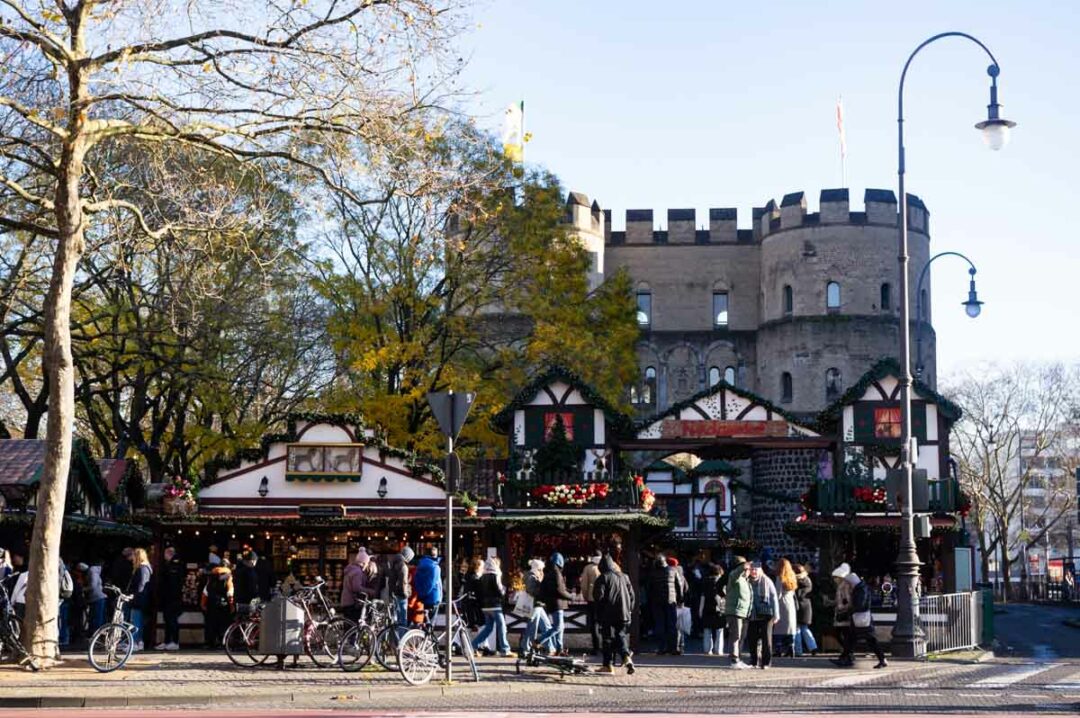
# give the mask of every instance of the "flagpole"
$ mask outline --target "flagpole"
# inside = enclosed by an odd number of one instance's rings
[[[846,135],[844,127],[844,123],[842,99],[842,95],[838,97],[836,107],[836,115],[839,145],[841,176],[841,182],[840,187],[847,188],[846,175]]]

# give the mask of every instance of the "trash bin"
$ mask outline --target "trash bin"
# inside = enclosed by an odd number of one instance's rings
[[[292,603],[282,596],[277,596],[264,606],[261,615],[259,631],[259,646],[258,650],[260,654],[282,656],[303,654],[302,637],[304,622],[304,612],[302,608]]]
[[[977,589],[981,592],[982,610],[981,645],[988,646],[992,645],[994,638],[994,603],[993,584],[982,582],[976,584]]]

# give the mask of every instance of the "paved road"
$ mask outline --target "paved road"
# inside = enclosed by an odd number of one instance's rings
[[[567,710],[619,713],[739,714],[757,712],[871,714],[911,712],[998,715],[1080,714],[1080,659],[994,659],[981,663],[958,661],[896,662],[884,671],[874,670],[870,659],[849,670],[836,669],[824,658],[778,661],[773,670],[730,671],[720,659],[686,655],[680,659],[640,656],[636,676],[595,674],[564,678],[538,668],[517,676],[512,660],[484,659],[481,683],[408,688],[395,675],[365,672],[358,677],[332,670],[302,669],[285,672],[235,669],[216,654],[140,654],[132,666],[103,676],[74,661],[59,670],[34,675],[0,668],[0,706],[5,708],[34,707],[36,698],[51,697],[50,706],[113,708],[127,704],[141,711],[162,706],[197,709],[204,718],[217,711],[235,718],[239,712],[260,709],[259,718],[269,718],[286,709],[339,709],[339,715],[376,709],[380,715],[411,715],[418,711],[562,713]]]
[[[1006,606],[998,606],[995,612],[995,654],[1004,657],[1016,656],[1047,660],[1062,658],[1080,659],[1080,629],[1067,626],[1063,622],[1068,619],[1080,620],[1080,606],[1068,607],[1048,605],[1010,604]]]
[[[297,711],[275,711],[255,713],[229,711],[197,712],[201,718],[417,718],[461,718],[460,714],[360,712],[333,710],[301,710]],[[556,713],[487,712],[472,714],[477,718],[563,718],[568,715],[577,718],[667,718],[667,713],[589,713],[560,711]],[[920,718],[973,718],[986,715],[977,713],[921,713],[915,714],[893,714],[916,716]],[[141,713],[149,718],[175,718],[196,713],[193,711],[168,711],[154,710]],[[131,713],[122,711],[94,711],[95,718],[129,718]],[[726,718],[761,718],[777,715],[773,713],[741,713],[728,714]],[[40,712],[14,711],[4,715],[12,718],[40,718]],[[62,718],[68,716],[85,716],[85,711],[67,711],[61,710],[48,713],[53,718]],[[784,718],[822,718],[820,713],[785,713]],[[866,712],[845,712],[845,718],[867,718],[881,714]],[[995,714],[1004,718],[1024,718],[1030,714],[1017,712]],[[685,718],[713,718],[714,713],[682,714]]]

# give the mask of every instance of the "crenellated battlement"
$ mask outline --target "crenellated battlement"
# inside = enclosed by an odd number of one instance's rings
[[[805,192],[786,193],[779,204],[773,199],[751,210],[751,228],[738,229],[738,210],[734,208],[709,208],[707,229],[693,208],[668,209],[666,213],[666,228],[657,228],[654,209],[627,209],[625,215],[625,229],[617,232],[611,229],[611,210],[601,210],[595,201],[590,205],[587,196],[571,192],[567,200],[568,218],[576,229],[594,232],[601,231],[606,244],[620,245],[674,244],[753,244],[779,232],[800,227],[824,225],[898,226],[898,205],[895,192],[884,189],[865,189],[863,211],[852,211],[848,188],[821,190],[819,197],[819,212],[808,213]],[[924,204],[917,196],[908,194],[909,227],[913,231],[929,234],[929,214]]]

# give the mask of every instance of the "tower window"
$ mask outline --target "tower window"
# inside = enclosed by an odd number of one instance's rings
[[[891,286],[888,282],[881,285],[880,294],[880,309],[883,311],[892,311],[891,292]]]
[[[713,292],[713,307],[714,327],[719,328],[726,328],[728,325],[728,292]]]
[[[735,385],[736,373],[735,368],[731,366],[727,366],[724,371],[724,380],[728,385],[733,386]]]
[[[636,316],[639,327],[647,328],[651,326],[651,292],[638,292],[636,296],[637,298],[637,311]]]
[[[826,401],[833,401],[839,398],[843,389],[841,371],[836,367],[827,369],[826,376]]]
[[[782,307],[784,316],[793,314],[793,288],[789,285],[784,285],[782,292]]]
[[[840,309],[841,303],[841,291],[840,286],[837,282],[833,281],[827,284],[826,301],[827,309],[831,311],[836,311]]]
[[[651,366],[646,368],[644,385],[642,395],[642,403],[647,404],[653,404],[656,400],[656,369]]]
[[[785,403],[790,403],[793,399],[793,382],[792,375],[788,372],[783,372],[781,376],[781,401]]]
[[[719,367],[714,366],[709,369],[709,387],[715,386],[719,383],[721,379],[721,375]]]

